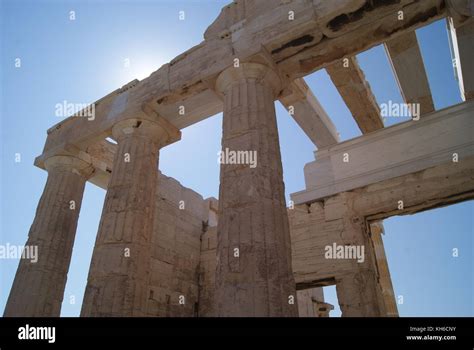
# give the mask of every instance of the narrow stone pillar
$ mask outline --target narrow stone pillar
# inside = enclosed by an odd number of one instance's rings
[[[364,247],[364,262],[360,263],[356,260],[351,260],[351,267],[350,271],[346,271],[336,278],[336,290],[339,304],[341,309],[342,317],[380,317],[386,315],[385,307],[376,264],[376,259],[373,245],[367,233],[365,225],[362,219],[356,216],[346,216],[344,219],[344,230],[343,234],[346,246],[357,246]]]
[[[359,269],[338,278],[337,281],[336,288],[337,296],[341,311],[343,317],[379,317],[385,315],[383,302],[377,292],[377,277],[375,271],[368,269]]]
[[[379,281],[383,298],[385,305],[385,316],[390,317],[398,317],[399,315],[395,296],[387,260],[384,247],[382,236],[384,232],[383,221],[377,221],[370,224],[370,228],[371,238],[373,243],[375,256],[377,265],[377,269],[379,277]]]
[[[92,166],[88,163],[72,156],[52,156],[45,161],[45,166],[48,172],[47,182],[37,208],[36,215],[29,232],[28,239],[26,243],[27,249],[37,249],[37,261],[26,259],[21,259],[5,309],[4,316],[25,317],[59,317],[66,283],[83,195],[86,180],[93,172]]]
[[[222,151],[220,181],[218,236],[216,280],[216,303],[218,316],[297,316],[297,307],[295,286],[291,262],[291,246],[282,172],[282,168],[276,119],[274,101],[280,87],[280,80],[277,74],[264,65],[252,63],[243,63],[237,68],[228,68],[217,78],[216,89],[223,95],[224,101]]]
[[[350,250],[350,253],[343,253],[338,264],[333,267],[339,266],[336,271],[336,290],[339,304],[343,317],[379,317],[385,315],[385,306],[378,278],[379,277],[376,264],[376,258],[372,241],[369,235],[365,218],[357,213],[353,207],[354,198],[358,194],[346,192],[327,198],[324,203],[324,212],[326,222],[338,220],[342,226],[342,230],[334,238],[336,244]]]
[[[88,280],[81,312],[81,316],[145,316],[151,251],[151,240],[156,200],[155,193],[157,186],[159,149],[165,145],[180,139],[180,131],[164,120],[159,123],[146,120],[129,119],[117,123],[112,130],[113,136],[118,143],[118,148],[114,158],[112,173],[109,182],[89,273]]]

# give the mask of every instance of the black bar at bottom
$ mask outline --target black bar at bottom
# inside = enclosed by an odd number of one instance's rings
[[[323,342],[330,341],[334,344],[345,343],[352,343],[356,340],[371,344],[401,345],[415,348],[426,347],[458,348],[474,349],[474,326],[473,318],[295,318],[291,319],[279,318],[0,318],[0,350],[35,347],[41,345],[46,348],[63,348],[67,346],[93,346],[104,341],[111,346],[132,343],[136,344],[143,338],[148,342],[154,338],[165,336],[246,336],[252,335],[269,336],[310,336],[318,338]]]

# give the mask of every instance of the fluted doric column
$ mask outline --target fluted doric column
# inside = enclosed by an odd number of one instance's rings
[[[297,316],[296,292],[291,263],[291,249],[289,227],[285,198],[281,159],[274,103],[275,98],[280,88],[280,79],[272,70],[262,64],[244,63],[237,68],[231,67],[221,73],[216,82],[216,90],[223,94],[224,104],[222,148],[220,182],[216,284],[217,316]]]
[[[45,166],[48,172],[48,177],[46,185],[38,205],[35,218],[29,232],[26,249],[37,249],[37,261],[21,259],[5,309],[4,316],[27,317],[59,316],[65,288],[82,200],[86,180],[93,172],[92,166],[88,163],[72,156],[52,156],[45,161]]]
[[[145,316],[151,251],[151,241],[156,199],[155,195],[158,177],[158,159],[160,147],[180,139],[180,131],[165,121],[159,123],[146,120],[129,119],[118,123],[113,128],[112,132],[118,146],[108,187],[88,278],[82,309],[81,316]]]

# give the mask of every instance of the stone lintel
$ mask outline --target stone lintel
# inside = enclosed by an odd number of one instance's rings
[[[459,162],[468,157],[474,155],[474,145],[472,139],[473,122],[471,116],[474,111],[474,102],[466,102],[429,114],[417,121],[413,120],[394,125],[376,132],[343,142],[328,148],[325,156],[305,165],[306,190],[291,195],[292,200],[297,204],[310,202],[336,194],[419,171],[445,163],[453,164],[454,153],[458,156]]]
[[[145,104],[152,103],[157,112],[181,129],[217,113],[222,110],[222,101],[205,83],[215,77],[232,64],[233,59],[237,57],[243,62],[263,48],[268,51],[281,72],[291,80],[305,76],[336,60],[351,56],[405,32],[430,23],[445,15],[444,0],[428,0],[417,2],[405,0],[386,6],[378,7],[365,1],[335,3],[324,0],[318,0],[311,3],[303,2],[282,3],[276,0],[273,6],[245,7],[244,3],[234,6],[243,17],[237,22],[220,19],[212,28],[221,28],[216,32],[212,29],[202,43],[180,55],[170,63],[163,66],[147,78],[126,89],[118,89],[98,102],[95,121],[88,121],[83,118],[73,118],[61,123],[49,133],[44,152],[69,142],[76,145],[83,150],[106,137],[115,123],[124,116],[132,115]],[[362,17],[355,21],[339,19],[352,17],[346,15],[365,8],[369,6],[371,11],[362,11]],[[185,106],[187,111],[184,117],[176,118],[178,106]],[[399,22],[396,14],[402,8],[406,19]],[[295,11],[295,19],[291,22],[287,16],[289,10]],[[217,33],[225,32],[228,24],[229,36],[220,37]],[[353,39],[363,37],[363,42]],[[322,41],[324,31],[327,40]]]

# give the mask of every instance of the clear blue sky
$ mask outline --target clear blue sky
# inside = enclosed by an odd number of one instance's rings
[[[201,41],[206,28],[230,0],[174,1],[25,1],[1,1],[1,105],[0,244],[24,244],[47,177],[47,173],[33,166],[34,158],[42,152],[47,129],[61,119],[55,116],[55,105],[65,100],[75,103],[92,102],[135,78],[141,79],[182,52]],[[404,303],[398,307],[401,316],[473,316],[473,203],[469,202],[411,216],[395,217],[385,221],[385,244],[396,295],[403,295]],[[215,158],[220,146],[222,116],[219,114],[184,130],[182,140],[162,150],[160,158],[160,170],[206,197],[218,195],[219,166]],[[87,184],[62,311],[63,316],[75,316],[79,313],[105,192],[93,185]],[[454,78],[448,44],[445,22],[440,21],[417,31],[436,107],[440,109],[460,102],[459,91]],[[290,193],[304,189],[303,165],[313,159],[314,146],[278,102],[277,112],[287,198]],[[359,136],[360,132],[345,105],[325,72],[321,71],[308,76],[306,80],[335,123],[343,140]],[[383,48],[379,46],[357,56],[379,103],[402,101]],[[0,310],[3,310],[18,264],[18,260],[0,260]],[[325,288],[327,301],[337,303],[334,288]],[[453,246],[459,248],[459,257],[454,259],[451,255]],[[75,11],[76,21],[69,21],[70,11]],[[185,21],[179,21],[179,11],[185,11]],[[21,68],[15,68],[15,58],[21,58]],[[21,163],[15,163],[15,153],[21,153]],[[391,119],[385,125],[402,121]],[[131,67],[123,66],[127,58]],[[75,296],[75,304],[71,304],[71,296]]]

